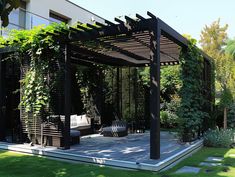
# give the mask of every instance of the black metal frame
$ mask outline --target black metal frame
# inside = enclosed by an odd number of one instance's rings
[[[152,18],[146,19],[137,14],[138,21],[125,16],[126,23],[118,19],[114,20],[120,24],[117,24],[106,22],[108,25],[96,23],[97,26],[87,24],[91,29],[85,28],[78,23],[77,28],[71,27],[68,33],[69,38],[65,40],[61,38],[61,42],[65,42],[71,45],[73,50],[71,52],[75,49],[75,52],[80,53],[77,56],[77,60],[82,58],[87,61],[118,66],[134,66],[138,67],[145,66],[150,66],[150,78],[151,82],[150,93],[150,114],[151,118],[150,135],[150,159],[160,159],[160,67],[163,65],[172,65],[179,64],[178,58],[171,57],[170,48],[187,48],[188,42],[186,39],[165,23],[160,19],[148,12],[147,14]],[[127,38],[118,37],[118,35],[130,35],[132,40],[141,45],[143,50],[145,46],[149,48],[150,56],[149,58],[142,56],[135,52],[134,47],[131,52],[125,49],[128,47],[124,48],[125,44],[121,43],[118,46],[118,42],[124,40],[128,41],[128,36],[124,36]],[[81,49],[76,43],[80,44],[92,41],[99,45],[103,45],[102,49],[92,48],[84,46]],[[131,36],[133,34],[138,34],[145,31],[149,32],[150,39],[149,43],[146,43],[143,38],[140,39],[135,36]],[[161,57],[162,53],[174,60],[166,61],[162,61]],[[106,53],[100,51],[109,48],[114,54],[109,55],[110,50]],[[202,54],[207,61],[211,60],[208,56],[202,52]],[[166,46],[166,52],[162,50],[161,45]],[[143,35],[144,37],[148,35]]]
[[[151,44],[150,61],[150,111],[151,124],[150,127],[150,158],[152,159],[156,159],[160,158],[160,41],[161,29],[159,21],[156,21],[156,23],[153,23],[153,29],[150,33],[151,37],[150,46]]]
[[[3,93],[2,80],[2,54],[0,54],[0,142],[2,139],[3,141],[5,137],[4,133],[5,135],[4,126],[4,119],[2,110],[3,102],[2,104],[3,100],[3,95],[2,91]]]
[[[91,29],[88,29],[79,24],[75,27],[70,27],[68,34],[68,38],[60,38],[61,42],[71,46],[71,51],[66,47],[65,57],[67,62],[66,66],[69,65],[69,56],[73,57],[73,59],[96,63],[106,64],[116,66],[133,66],[137,67],[146,66],[150,66],[150,79],[151,83],[150,88],[150,116],[151,120],[150,131],[150,159],[160,159],[160,67],[163,65],[172,65],[179,64],[179,60],[172,55],[171,51],[179,51],[179,48],[187,48],[189,42],[182,36],[160,19],[148,12],[147,14],[152,18],[146,19],[137,14],[138,21],[125,16],[126,22],[125,22],[115,18],[116,24],[106,21],[106,25],[104,24],[96,23],[96,26],[89,24],[86,25]],[[124,44],[117,46],[118,42],[124,40],[124,43],[129,40],[128,35],[130,35],[130,40],[134,40],[136,45],[142,45],[141,49],[145,49],[142,47],[148,47],[150,54],[149,58],[139,55],[137,50],[128,51],[126,48],[131,46],[121,47],[126,45]],[[70,92],[69,94],[70,84],[69,72],[66,68],[66,73],[67,73],[65,81],[65,97],[67,97],[65,103],[66,115],[66,119],[69,119],[70,101]],[[82,44],[90,41],[94,42],[102,46],[101,49],[87,47],[86,45],[78,46]],[[132,33],[137,35],[147,31],[150,33],[148,37],[150,37],[149,44],[142,38],[147,37],[147,33],[143,35],[141,39],[135,36],[133,38]],[[65,130],[69,132],[69,120],[66,120]],[[169,57],[170,61],[162,61],[162,55]],[[201,52],[204,57],[204,59],[210,61],[210,57]],[[66,133],[64,138],[69,140],[69,133]],[[66,148],[69,148],[69,142],[65,143]],[[164,52],[161,47],[162,45],[166,47]],[[117,35],[126,35],[124,38]],[[53,36],[58,37],[59,32]],[[101,52],[106,48],[107,52]],[[175,55],[180,54],[176,52]],[[76,52],[76,55],[72,54]]]
[[[65,55],[65,79],[64,90],[65,100],[64,98],[65,104],[65,120],[63,133],[64,143],[64,147],[65,149],[69,149],[70,147],[70,124],[71,106],[71,69],[70,52],[70,46],[71,45],[67,44],[65,46],[64,57]]]

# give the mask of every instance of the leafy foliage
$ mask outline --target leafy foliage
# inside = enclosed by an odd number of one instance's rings
[[[228,25],[226,24],[225,26],[221,27],[220,24],[220,19],[217,19],[219,20],[213,22],[210,26],[205,26],[201,33],[201,40],[198,42],[201,44],[203,51],[204,51],[215,60],[219,60],[221,55],[221,52],[223,48],[226,44],[227,38],[228,40],[227,33]]]
[[[180,66],[166,66],[161,68],[161,96],[163,101],[166,102],[170,102],[170,101],[175,99],[174,97],[177,95],[182,84],[182,82],[180,79]]]
[[[144,67],[142,68],[141,68],[138,70],[140,78],[140,79],[143,84],[144,85],[148,87],[150,87],[150,80],[149,75],[150,71],[149,67]]]
[[[235,59],[235,38],[234,40],[230,40],[228,41],[226,46],[225,49],[225,53],[228,55],[232,56],[233,59]]]
[[[1,47],[7,46],[14,47],[18,49],[15,53],[11,54],[8,58],[15,60],[20,62],[22,66],[26,65],[30,67],[25,71],[25,75],[20,82],[21,82],[21,104],[25,109],[26,114],[27,112],[26,125],[30,122],[29,118],[29,114],[32,114],[34,119],[48,106],[50,99],[50,91],[54,85],[53,83],[48,80],[50,67],[53,63],[61,57],[61,52],[63,55],[63,50],[51,36],[45,35],[47,32],[51,32],[55,30],[64,30],[68,27],[64,24],[52,24],[46,27],[38,26],[31,30],[12,30],[10,33],[8,38],[4,40],[1,40]]]
[[[218,19],[218,20],[214,22],[209,26],[205,26],[201,34],[201,38],[200,42],[203,50],[204,51],[211,56],[214,60],[216,73],[215,77],[216,81],[216,100],[219,104],[224,110],[224,125],[225,129],[227,127],[226,123],[227,115],[227,108],[232,104],[234,95],[235,95],[235,86],[234,82],[235,76],[235,64],[232,57],[233,53],[232,51],[234,47],[233,41],[229,41],[227,46],[226,48],[227,40],[228,40],[227,33],[228,25],[222,26],[221,28],[220,23],[220,19]]]
[[[170,102],[173,98],[176,94],[177,95],[182,84],[182,82],[180,78],[180,74],[179,69],[180,71],[180,66],[164,66],[166,67],[161,67],[161,85],[160,83],[161,101],[164,102]],[[139,72],[141,82],[147,87],[150,87],[149,71],[149,67],[145,67],[140,69]]]
[[[164,106],[160,113],[160,117],[161,125],[165,128],[175,128],[177,127],[179,122],[179,118],[177,114],[177,111],[180,105],[180,99],[175,95],[171,100],[170,102],[166,102],[165,101]]]
[[[195,46],[195,40],[190,40],[190,43],[188,49],[182,49],[180,56],[180,65],[181,63],[180,75],[182,82],[182,86],[180,90],[179,94],[181,101],[178,111],[179,121],[179,134],[183,141],[189,141],[193,140],[196,136],[196,135],[200,130],[203,121],[209,114],[203,111],[203,105],[206,101],[202,94],[202,89],[203,87],[201,78],[203,69],[203,58],[198,50]]]
[[[101,116],[100,115],[100,111],[97,101],[98,99],[101,104],[102,100],[98,98],[100,94],[101,95],[105,95],[107,93],[102,93],[109,90],[108,89],[105,85],[101,84],[102,80],[104,77],[103,69],[104,71],[104,66],[100,65],[94,65],[90,67],[81,66],[77,66],[76,75],[77,84],[78,84],[82,98],[82,102],[84,107],[84,110],[86,114],[93,118]],[[104,88],[101,87],[104,86]]]

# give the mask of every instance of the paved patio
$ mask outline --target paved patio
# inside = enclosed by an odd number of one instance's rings
[[[131,169],[141,169],[153,171],[158,171],[167,168],[172,165],[191,154],[197,150],[202,146],[202,140],[198,140],[192,143],[187,143],[183,144],[179,142],[175,134],[167,132],[161,132],[161,158],[157,160],[150,159],[150,145],[149,147],[150,137],[149,132],[145,133],[131,134],[125,137],[104,137],[101,135],[95,134],[97,135],[86,136],[82,137],[80,144],[72,146],[70,150],[63,150],[52,147],[47,147],[35,146],[31,147],[27,144],[15,144],[0,142],[0,149],[4,149],[32,154],[47,156],[61,159],[81,162],[85,162],[105,165],[128,168]]]
[[[161,132],[161,158],[158,160],[152,160],[148,157],[150,157],[150,148],[149,144],[150,140],[150,134],[148,133],[129,134],[128,136],[124,137],[103,137],[102,135],[98,135],[86,136],[81,138],[81,144],[72,146],[70,150],[66,150],[66,152],[71,152],[75,154],[93,157],[112,159],[126,161],[141,163],[156,164],[156,163],[165,159],[177,153],[190,146],[190,144],[180,144],[175,134],[167,132]]]

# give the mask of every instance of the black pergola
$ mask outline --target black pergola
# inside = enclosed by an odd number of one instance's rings
[[[97,23],[94,25],[88,24],[84,25],[78,23],[76,27],[70,27],[69,30],[62,33],[57,31],[53,35],[54,37],[61,40],[65,46],[65,132],[64,136],[65,144],[65,148],[69,148],[70,144],[69,140],[70,134],[70,121],[71,99],[70,89],[71,81],[70,74],[71,76],[71,63],[86,64],[92,63],[105,64],[115,66],[133,66],[135,67],[150,66],[150,79],[151,83],[150,88],[150,114],[151,118],[150,133],[150,159],[160,159],[160,67],[163,65],[174,65],[179,64],[179,56],[181,48],[188,48],[188,41],[182,36],[160,19],[149,12],[147,13],[150,18],[147,19],[137,14],[135,19],[125,16],[126,22],[122,21],[119,19],[115,18],[116,23],[106,21],[106,24]],[[210,58],[202,52],[204,59],[210,64]]]
[[[188,45],[188,41],[182,36],[160,19],[149,12],[146,14],[151,18],[145,18],[137,14],[135,19],[125,16],[126,22],[119,19],[115,18],[116,24],[106,20],[104,24],[96,22],[96,24],[82,24],[78,23],[75,27],[69,27],[69,30],[59,31],[55,31],[52,33],[47,33],[59,42],[65,49],[65,78],[64,85],[65,119],[63,135],[65,149],[70,149],[70,126],[71,104],[71,63],[84,65],[97,64],[102,64],[120,67],[124,66],[139,67],[150,66],[150,113],[151,120],[150,131],[150,159],[160,159],[160,67],[166,65],[175,65],[179,64],[179,58],[180,50],[183,48],[187,49]],[[204,58],[204,61],[208,63],[208,66],[211,66],[210,57],[201,52]],[[206,76],[211,67],[205,73]]]

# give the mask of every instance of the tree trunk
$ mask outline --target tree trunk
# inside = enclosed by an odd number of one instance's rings
[[[224,129],[227,129],[227,108],[225,106],[224,111]]]

